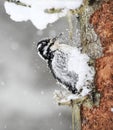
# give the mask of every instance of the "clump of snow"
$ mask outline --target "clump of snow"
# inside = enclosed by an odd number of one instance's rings
[[[74,47],[71,52],[71,54],[68,64],[68,70],[73,72],[77,73],[79,77],[78,81],[76,85],[76,87],[79,91],[82,87],[82,91],[81,95],[84,96],[88,94],[91,90],[92,88],[91,89],[91,84],[93,81],[95,72],[94,68],[88,65],[88,63],[90,59],[87,54],[83,54],[77,49],[79,48]]]
[[[62,115],[61,111],[58,115],[60,117]]]
[[[111,112],[113,112],[113,108],[111,108]]]
[[[31,20],[31,21],[35,27],[39,29],[43,29],[47,27],[48,23],[52,23],[59,19],[61,17],[65,16],[67,13],[69,9],[75,9],[80,7],[80,6],[83,2],[83,0],[21,0],[20,2],[30,5],[32,6],[30,7],[26,7],[19,5],[14,4],[16,3],[5,2],[4,6],[5,6],[6,11],[10,16],[12,20],[20,22],[23,21]],[[58,13],[52,13],[50,14],[44,11],[47,9],[51,9],[53,8],[58,9],[62,9],[62,11]]]
[[[41,95],[44,95],[44,91],[41,91]]]
[[[1,86],[4,86],[5,84],[4,80],[3,82],[2,80],[0,83]]]
[[[31,9],[26,7],[17,5],[14,3],[5,2],[4,7],[5,5],[6,13],[8,13],[9,14],[11,19],[17,22],[26,21],[30,19],[29,15],[31,10]]]

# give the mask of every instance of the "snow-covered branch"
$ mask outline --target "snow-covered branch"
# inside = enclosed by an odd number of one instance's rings
[[[37,29],[43,29],[47,27],[48,23],[52,23],[59,19],[60,18],[66,15],[70,9],[74,9],[78,8],[82,5],[83,1],[83,0],[51,0],[7,0],[4,5],[5,5],[6,12],[9,14],[12,20],[22,22],[20,21],[25,21],[30,20]]]

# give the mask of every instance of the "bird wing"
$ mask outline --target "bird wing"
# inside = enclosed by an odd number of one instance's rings
[[[54,76],[58,81],[59,82],[64,85],[68,88],[68,90],[72,91],[72,93],[75,93],[77,91],[76,86],[76,84],[78,80],[78,74],[74,72],[68,70],[68,66],[69,56],[71,54],[67,53],[66,53],[62,51],[58,50],[59,51],[56,51],[53,59],[51,65],[52,72]]]

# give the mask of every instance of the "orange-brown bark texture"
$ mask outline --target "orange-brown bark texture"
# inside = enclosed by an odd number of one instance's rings
[[[112,107],[113,109],[113,0],[110,0],[106,2],[104,1],[101,6],[100,9],[96,10],[90,19],[90,22],[93,26],[95,31],[100,38],[103,49],[103,56],[100,58],[96,59],[96,70],[95,83],[98,91],[100,92],[101,96],[99,107],[95,107],[91,109],[86,108],[84,107],[82,111],[82,116],[83,114],[82,120],[83,118],[82,126],[82,130],[113,130],[113,113],[111,110]]]

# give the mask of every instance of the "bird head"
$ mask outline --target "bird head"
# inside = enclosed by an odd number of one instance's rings
[[[50,38],[39,41],[37,45],[38,54],[45,60],[48,60],[51,52],[53,52],[57,50],[58,49],[58,45],[59,45],[58,39],[61,34],[60,35],[51,39]]]

